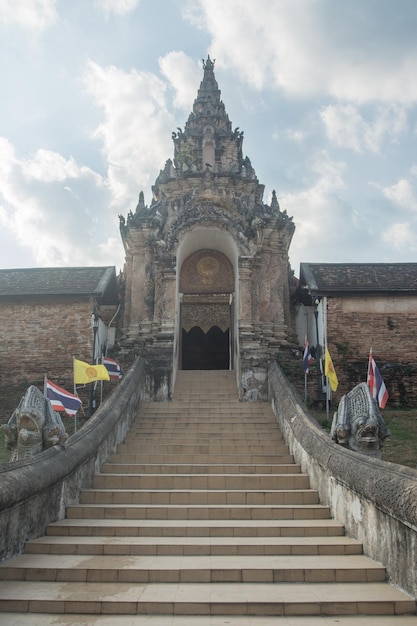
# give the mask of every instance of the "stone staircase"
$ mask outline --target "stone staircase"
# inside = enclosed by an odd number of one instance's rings
[[[172,403],[145,403],[125,442],[95,478],[93,488],[83,491],[80,504],[68,507],[66,519],[48,526],[47,536],[27,542],[24,554],[0,564],[0,623],[8,626],[27,625],[70,624],[180,626],[219,626],[225,624],[240,626],[327,626],[331,624],[355,626],[416,626],[415,601],[387,583],[383,565],[364,556],[359,542],[345,536],[343,527],[330,517],[328,508],[319,503],[317,492],[310,488],[309,480],[292,459],[278,429],[270,406],[265,403],[238,403],[234,371],[180,371]]]

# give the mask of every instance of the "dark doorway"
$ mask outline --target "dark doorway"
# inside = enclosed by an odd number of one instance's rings
[[[224,333],[219,327],[214,326],[205,334],[200,327],[194,326],[188,333],[182,328],[182,370],[222,370],[229,369],[229,328]]]

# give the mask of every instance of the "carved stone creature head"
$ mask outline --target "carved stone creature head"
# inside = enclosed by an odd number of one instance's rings
[[[12,451],[11,461],[24,460],[57,443],[63,444],[68,436],[59,414],[54,412],[50,402],[36,386],[30,386],[12,415],[7,424],[3,426],[7,448]]]
[[[360,415],[351,417],[351,425],[349,435],[349,447],[355,450],[369,455],[380,448],[379,433],[379,425],[378,420],[369,415]]]
[[[331,432],[332,439],[343,446],[369,456],[380,457],[380,450],[384,441],[390,434],[376,403],[372,397],[367,383],[361,383],[341,398],[337,411],[334,415]]]

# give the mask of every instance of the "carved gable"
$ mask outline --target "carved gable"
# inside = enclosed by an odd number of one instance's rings
[[[233,269],[227,258],[222,254],[214,250],[202,250],[193,254],[185,260],[181,269],[180,282],[180,292],[187,294],[208,293],[232,293],[234,290],[234,284]]]

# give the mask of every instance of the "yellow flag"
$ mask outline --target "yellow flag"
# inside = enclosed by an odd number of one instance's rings
[[[329,379],[331,390],[335,392],[338,386],[338,380],[328,348],[326,346],[325,353],[325,376]]]
[[[74,359],[74,384],[85,384],[99,380],[110,380],[109,374],[107,368],[103,365],[90,365],[80,360]]]

